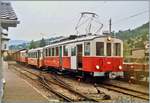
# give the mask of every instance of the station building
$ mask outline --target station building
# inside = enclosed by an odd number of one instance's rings
[[[8,50],[8,40],[9,42],[8,33],[9,27],[16,27],[19,22],[14,10],[13,9],[10,3],[6,2],[4,2],[0,1],[0,102],[1,102],[3,94],[3,84],[5,80],[3,74],[3,68],[4,70],[3,63],[3,56],[4,52]]]

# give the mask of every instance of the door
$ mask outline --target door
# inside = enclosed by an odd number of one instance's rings
[[[82,55],[83,49],[82,44],[78,44],[80,45],[77,45],[77,67],[78,69],[82,69]]]
[[[72,46],[71,49],[71,69],[77,69],[77,61],[76,50],[76,46]]]
[[[40,50],[39,50],[35,53],[37,53],[37,66],[40,67]]]
[[[60,46],[59,49],[59,64],[60,62],[59,66],[62,67],[62,46]]]

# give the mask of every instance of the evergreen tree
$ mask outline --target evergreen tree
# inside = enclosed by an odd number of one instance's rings
[[[46,45],[45,39],[43,37],[40,41],[40,45],[38,46],[42,47]]]
[[[34,40],[32,40],[29,46],[29,50],[30,49],[36,48],[36,42],[35,44]]]

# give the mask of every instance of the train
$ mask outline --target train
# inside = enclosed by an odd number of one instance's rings
[[[71,36],[69,38],[60,40],[54,42],[49,45],[43,47],[32,49],[27,50],[27,49],[20,50],[16,52],[13,54],[15,59],[15,61],[26,64],[34,66],[37,68],[42,69],[46,69],[51,70],[52,68],[56,70],[63,71],[78,72],[82,74],[83,75],[89,75],[95,77],[107,77],[111,78],[122,77],[124,76],[123,63],[123,42],[121,39],[108,35],[98,35],[94,34],[94,35]]]
[[[63,38],[56,40],[55,40],[48,45],[43,47],[27,50],[25,49],[15,52],[14,55],[16,59],[15,60],[22,63],[34,66],[38,68],[51,70],[53,69],[55,70],[64,72],[65,71],[70,72],[74,72],[79,74],[82,76],[103,77],[114,78],[119,77],[123,77],[124,73],[123,66],[123,41],[120,39],[109,34],[112,32],[108,33],[97,33],[102,29],[103,25],[101,22],[97,21],[98,16],[99,17],[96,13],[88,12],[82,12],[79,21],[76,26],[75,29],[77,33],[77,35],[71,35],[68,37]],[[85,27],[86,33],[83,34],[79,33],[79,27],[80,27],[87,22],[87,26],[82,26]],[[98,29],[94,29],[94,28],[96,24],[95,23],[99,24]],[[83,19],[87,18],[88,19],[84,20]],[[93,24],[94,22],[94,26],[92,26]],[[83,21],[82,23],[80,22]]]

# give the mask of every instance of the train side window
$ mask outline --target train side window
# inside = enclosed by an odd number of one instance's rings
[[[96,55],[99,56],[104,56],[104,42],[96,42]]]
[[[56,56],[58,56],[59,52],[58,47],[56,47]]]
[[[33,59],[33,52],[31,52],[31,56]]]
[[[34,52],[34,58],[36,58],[36,52]]]
[[[34,58],[34,52],[32,52],[32,58]]]
[[[47,48],[47,56],[49,56],[49,48]]]
[[[49,56],[51,56],[51,48],[49,48]]]
[[[45,50],[45,56],[47,56],[47,47]]]
[[[52,48],[52,56],[54,56],[54,48]]]
[[[43,49],[43,56],[45,57],[46,56],[45,53],[45,49]]]
[[[84,45],[84,54],[85,56],[89,56],[90,54],[90,42],[85,42]]]
[[[34,52],[34,58],[36,58],[36,52]]]
[[[36,52],[36,58],[38,58],[38,52]]]
[[[56,56],[56,48],[54,48],[54,56]]]
[[[111,43],[107,43],[106,49],[107,47],[106,51],[107,49],[107,56],[111,56]]]
[[[76,54],[76,47],[72,47],[71,50],[71,56],[75,56]]]
[[[27,57],[29,57],[29,53],[28,52]]]
[[[63,54],[64,56],[68,56],[68,48],[65,47],[67,46],[63,46]]]
[[[114,51],[113,49],[114,53],[114,56],[120,56],[121,54],[121,44],[119,43],[114,43],[113,47]]]
[[[36,53],[38,54],[38,58],[41,58],[41,52],[39,51]]]
[[[32,52],[32,58],[34,58],[34,52]]]
[[[34,51],[34,58],[36,58],[36,55]]]

